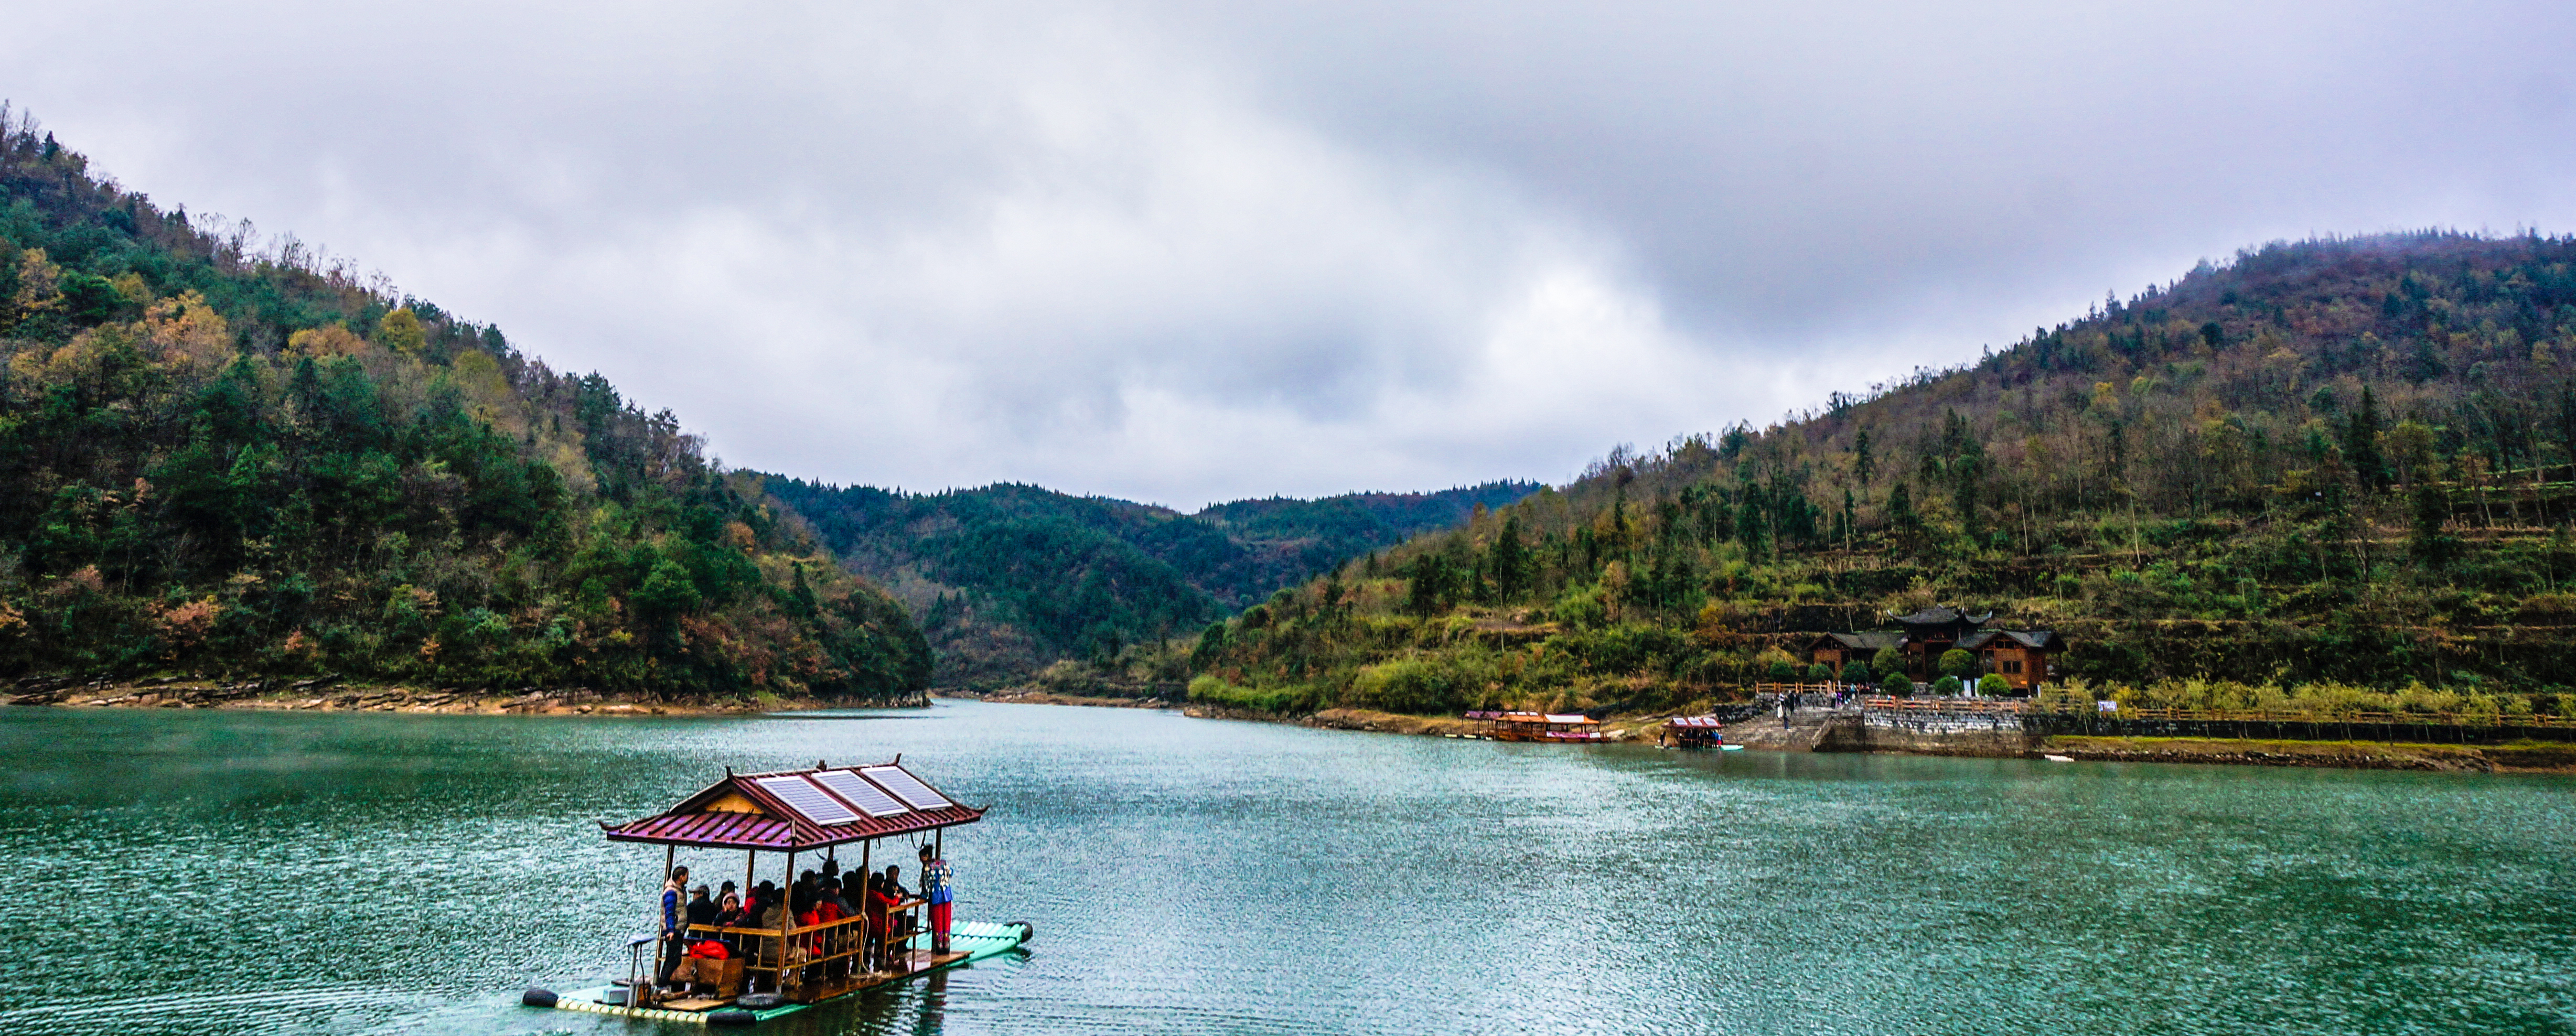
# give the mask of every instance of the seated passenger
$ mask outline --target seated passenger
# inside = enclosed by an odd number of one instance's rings
[[[710,898],[710,888],[700,883],[694,889],[686,910],[688,926],[713,926],[720,908]],[[688,932],[690,938],[703,938],[707,933]]]
[[[893,927],[893,910],[902,900],[902,890],[887,877],[880,875],[874,877],[869,895],[868,913],[870,926],[877,939],[879,969],[884,970],[891,958],[897,933]]]
[[[890,902],[880,891],[878,875],[868,874],[866,882],[867,887],[860,904],[868,939],[867,956],[871,963],[871,970],[877,970],[877,964],[883,954],[883,943],[886,932],[887,907]]]
[[[771,882],[763,882],[758,889],[757,908],[758,926],[767,929],[783,928],[793,917],[786,910],[787,905],[784,898]]]

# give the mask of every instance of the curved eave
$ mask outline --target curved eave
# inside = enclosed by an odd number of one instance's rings
[[[986,809],[954,805],[940,809],[909,812],[886,818],[868,817],[848,824],[826,825],[755,814],[712,812],[666,814],[615,825],[601,824],[604,836],[610,840],[702,848],[777,851],[805,851],[866,840],[927,832],[981,821]]]

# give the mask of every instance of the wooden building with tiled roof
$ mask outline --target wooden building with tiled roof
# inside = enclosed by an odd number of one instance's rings
[[[1894,630],[1825,633],[1810,645],[1813,660],[1840,669],[1851,660],[1871,661],[1883,648],[1894,647],[1905,661],[1905,676],[1919,683],[1938,678],[1938,659],[1949,650],[1967,650],[1977,657],[1981,672],[1999,676],[2017,692],[2028,693],[2060,676],[2057,658],[2065,649],[2065,641],[2052,630],[1985,629],[1994,612],[1970,613],[1954,607],[1936,606],[1911,613],[1888,615],[1899,628]],[[1873,675],[1882,678],[1891,674],[1877,673],[1873,662]]]

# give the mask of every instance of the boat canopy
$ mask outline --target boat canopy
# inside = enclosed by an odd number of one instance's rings
[[[1465,718],[1498,722],[1561,725],[1599,725],[1602,721],[1581,714],[1547,714],[1527,712],[1473,711],[1465,713]]]
[[[1715,715],[1675,717],[1667,720],[1667,727],[1686,729],[1721,729],[1728,725]]]
[[[979,821],[986,810],[957,803],[900,765],[899,761],[874,765],[831,767],[819,761],[814,769],[752,774],[727,773],[724,779],[696,793],[661,814],[620,824],[600,824],[608,840],[707,848],[797,852],[870,839],[926,832]]]

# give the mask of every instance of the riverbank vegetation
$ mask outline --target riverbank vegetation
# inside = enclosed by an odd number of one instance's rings
[[[2067,638],[2066,674],[2137,698],[2392,695],[2400,704],[2450,696],[2479,709],[2563,709],[2576,658],[2576,239],[2419,233],[2275,244],[2247,251],[1954,368],[1926,369],[1769,426],[1682,437],[1656,450],[1616,449],[1578,480],[1350,563],[1204,630],[1192,646],[1194,699],[1290,714],[1336,706],[1431,714],[1482,705],[1645,711],[1730,693],[1753,680],[1815,678],[1801,656],[1813,632],[1884,627],[1887,613],[1957,603]],[[1866,663],[1834,678],[1881,679]]]
[[[896,602],[843,570],[754,479],[720,471],[668,411],[647,413],[599,377],[560,374],[515,349],[502,333],[407,296],[290,237],[263,243],[248,225],[166,208],[89,171],[85,158],[0,105],[0,674],[327,674],[464,687],[576,686],[667,694],[857,697],[908,694],[927,684],[929,648]]]

